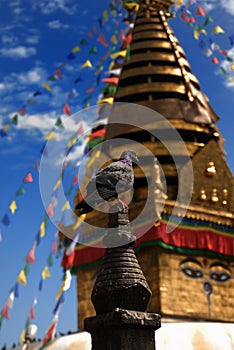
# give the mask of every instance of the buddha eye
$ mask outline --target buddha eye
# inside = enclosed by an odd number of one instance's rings
[[[180,269],[187,277],[195,279],[198,279],[203,277],[203,272],[199,269],[194,268],[187,266],[181,268]]]
[[[210,279],[211,279],[217,282],[222,283],[226,282],[232,278],[231,274],[230,274],[226,272],[211,272],[210,275]]]

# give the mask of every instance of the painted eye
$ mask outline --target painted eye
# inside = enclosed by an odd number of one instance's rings
[[[225,272],[211,272],[210,275],[210,279],[211,279],[217,282],[222,283],[223,283],[231,279],[232,277],[231,275]]]
[[[190,267],[183,267],[179,269],[187,276],[187,277],[195,279],[202,278],[203,276],[203,272],[201,270]]]

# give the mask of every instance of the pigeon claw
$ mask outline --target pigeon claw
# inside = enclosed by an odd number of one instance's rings
[[[129,209],[128,205],[125,203],[119,198],[118,197],[118,202],[122,205],[122,209]]]

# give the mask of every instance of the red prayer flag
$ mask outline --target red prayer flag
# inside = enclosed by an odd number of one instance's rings
[[[84,131],[84,128],[82,123],[80,123],[77,133],[79,134],[77,135],[83,135]]]
[[[22,108],[18,110],[18,113],[22,116],[24,116],[26,112],[26,109],[24,105]]]
[[[195,15],[198,16],[206,16],[206,13],[204,9],[199,5],[196,10]]]
[[[29,172],[25,177],[23,181],[24,183],[33,182],[33,178],[31,173]]]
[[[124,50],[128,44],[129,45],[132,41],[132,33],[130,32],[125,39],[122,47]]]
[[[71,113],[70,108],[68,104],[69,103],[66,103],[63,108],[62,112],[65,114],[69,115],[70,117]]]
[[[1,314],[5,319],[9,320],[9,307],[8,303],[6,303],[2,311],[1,310]]]
[[[70,255],[66,256],[68,255],[64,254],[63,259],[63,266],[65,270],[73,266],[73,264],[76,254],[76,250],[73,250]]]
[[[108,78],[103,78],[101,81],[103,82],[116,84],[116,86],[119,82],[119,78],[117,77],[110,77]]]
[[[47,209],[47,212],[48,216],[52,218],[54,216],[53,207],[52,203],[50,203]]]
[[[60,69],[58,69],[55,71],[55,75],[59,78],[61,78],[61,73]]]
[[[77,184],[78,182],[78,172],[77,175],[76,173],[72,183],[73,186]]]
[[[34,264],[35,260],[34,250],[32,249],[31,249],[25,259],[25,261],[29,263],[30,264]]]
[[[45,344],[54,338],[57,322],[56,319],[55,321],[53,321],[51,325],[47,331],[45,336],[43,340],[43,344]]]
[[[108,44],[105,38],[103,33],[101,31],[97,39],[97,41],[101,43],[106,47],[108,47]]]
[[[89,31],[87,34],[88,37],[93,38],[93,36],[92,32]]]
[[[34,319],[35,317],[34,309],[32,306],[30,309],[30,315],[29,316],[30,320]]]
[[[105,130],[106,132],[105,128],[98,130],[89,135],[89,138],[92,139],[96,137],[103,137],[105,134]]]
[[[227,51],[222,49],[220,49],[219,52],[225,56],[227,56]]]
[[[219,64],[219,60],[215,57],[213,57],[211,61],[211,62],[215,64]]]
[[[92,87],[88,89],[84,92],[86,93],[90,93],[94,91],[94,87]]]
[[[181,19],[182,19],[187,23],[189,23],[189,18],[184,11],[181,11],[181,16],[180,14]]]
[[[55,253],[56,253],[57,249],[57,245],[56,240],[54,240],[52,246],[52,252]]]

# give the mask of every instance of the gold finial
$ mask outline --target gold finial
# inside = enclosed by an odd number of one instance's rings
[[[216,173],[216,169],[215,165],[213,161],[210,161],[208,164],[207,169],[206,167],[205,174],[208,176],[214,176]]]
[[[206,201],[207,199],[206,193],[204,189],[203,188],[200,192],[200,197],[199,197],[201,201]]]
[[[227,188],[223,189],[222,193],[223,191],[223,198],[222,203],[223,205],[227,205],[228,190],[226,189]]]
[[[215,203],[219,201],[218,194],[217,193],[217,189],[213,188],[212,191],[211,198],[211,202]]]

